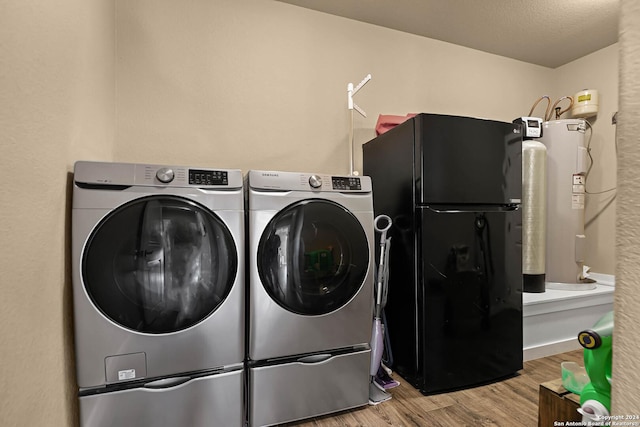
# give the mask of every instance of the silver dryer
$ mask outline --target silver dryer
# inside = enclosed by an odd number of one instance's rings
[[[250,171],[248,175],[248,262],[249,280],[248,347],[249,419],[252,426],[273,425],[360,406],[368,403],[370,354],[373,308],[373,208],[370,178],[269,171]]]

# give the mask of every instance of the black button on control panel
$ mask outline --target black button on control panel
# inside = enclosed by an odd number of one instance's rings
[[[228,185],[228,171],[201,170],[189,169],[189,185]]]
[[[332,177],[332,185],[333,189],[338,190],[361,190],[361,183],[360,178],[356,177]]]

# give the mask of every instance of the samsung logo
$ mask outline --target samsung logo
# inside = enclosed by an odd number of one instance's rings
[[[261,173],[261,176],[266,177],[277,177],[280,175],[277,173],[263,173],[265,172]]]

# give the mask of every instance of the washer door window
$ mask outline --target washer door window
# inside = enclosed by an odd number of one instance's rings
[[[319,315],[334,311],[348,303],[357,293],[363,284],[367,272],[369,259],[369,249],[366,235],[358,220],[347,210],[338,204],[327,200],[309,199],[290,205],[277,214],[269,223],[260,240],[257,257],[259,275],[266,290],[274,301],[286,309],[295,313],[306,315]]]
[[[237,250],[229,230],[218,217],[204,206],[183,198],[168,196],[152,196],[133,201],[114,210],[100,222],[88,240],[84,251],[82,273],[86,291],[97,308],[112,321],[134,331],[156,334],[169,333],[187,328],[201,321],[217,309],[229,293],[237,273]]]

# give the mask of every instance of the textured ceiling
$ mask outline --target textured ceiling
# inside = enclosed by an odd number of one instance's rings
[[[557,67],[617,42],[619,0],[366,0],[280,0],[280,1],[339,16],[431,38],[551,68]]]

